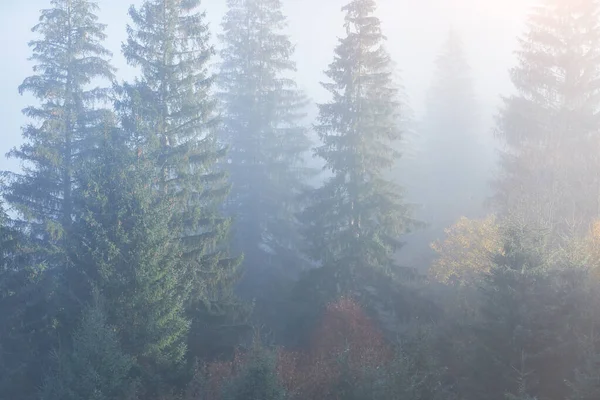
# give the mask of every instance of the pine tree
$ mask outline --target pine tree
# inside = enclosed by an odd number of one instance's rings
[[[140,378],[145,392],[154,396],[162,391],[164,382],[171,383],[184,364],[189,323],[185,315],[184,298],[180,291],[181,273],[178,266],[181,253],[179,241],[169,225],[174,211],[173,200],[156,195],[155,186],[160,179],[153,164],[154,160],[137,154],[134,139],[113,125],[108,125],[103,138],[98,140],[99,145],[93,157],[84,163],[78,177],[83,186],[79,200],[82,216],[75,226],[76,238],[81,245],[74,259],[78,266],[80,281],[88,281],[90,286],[100,289],[106,298],[107,321],[113,326],[124,352],[133,357],[135,374]]]
[[[323,85],[332,95],[331,102],[319,105],[319,119],[315,128],[323,144],[314,153],[325,160],[326,168],[334,175],[310,195],[310,204],[302,214],[307,226],[305,236],[310,245],[312,258],[326,267],[349,271],[361,267],[381,268],[387,272],[393,265],[392,255],[401,245],[399,237],[410,226],[409,209],[402,202],[402,194],[398,187],[382,177],[383,171],[392,167],[397,154],[390,145],[400,139],[398,91],[392,83],[389,57],[383,45],[384,39],[378,18],[373,15],[376,7],[374,0],[354,0],[344,7],[346,36],[339,43],[335,51],[335,58],[326,73],[331,82]]]
[[[135,83],[124,85],[122,100],[116,105],[123,118],[125,128],[139,137],[138,150],[154,160],[154,167],[161,175],[156,187],[161,196],[173,200],[177,210],[170,222],[171,229],[179,235],[182,252],[180,269],[185,287],[186,308],[194,319],[194,326],[204,331],[219,327],[223,320],[234,316],[237,304],[232,292],[238,277],[239,260],[231,257],[228,253],[225,240],[228,236],[230,221],[221,215],[220,209],[229,190],[224,173],[217,168],[217,163],[225,155],[225,149],[218,144],[216,136],[215,100],[211,96],[214,78],[206,71],[214,50],[209,43],[209,33],[204,14],[198,11],[200,0],[146,0],[139,9],[132,6],[129,13],[133,23],[128,28],[128,40],[123,46],[123,52],[129,64],[141,68],[141,76]]]
[[[506,98],[497,125],[498,135],[507,144],[502,159],[502,173],[496,183],[496,205],[499,211],[505,214],[511,213],[533,226],[550,229],[555,237],[585,233],[590,220],[597,217],[599,208],[599,192],[597,147],[598,143],[597,125],[600,85],[600,23],[598,19],[599,3],[595,0],[568,1],[564,0],[547,0],[533,10],[529,18],[527,32],[520,41],[517,66],[510,72],[517,94]]]
[[[102,306],[100,303],[85,310],[79,326],[73,334],[73,344],[71,349],[59,349],[55,354],[58,359],[56,371],[46,379],[40,398],[44,400],[76,400],[80,399],[111,400],[134,399],[136,388],[136,381],[132,380],[130,374],[133,364],[133,359],[121,350],[117,335],[112,327],[107,324],[106,317]]]
[[[224,33],[221,37],[224,46],[221,52],[222,60],[219,81],[224,108],[223,140],[228,144],[228,167],[231,172],[232,192],[227,209],[235,218],[234,230],[237,249],[244,254],[244,275],[241,292],[250,297],[258,297],[256,311],[263,313],[273,302],[272,288],[282,286],[278,280],[298,273],[304,263],[298,247],[300,242],[298,224],[294,214],[299,211],[298,195],[305,189],[305,183],[312,171],[303,165],[310,146],[306,128],[301,125],[306,103],[303,93],[298,90],[291,76],[295,71],[295,64],[292,59],[294,47],[285,31],[287,23],[280,0],[227,0],[228,9],[222,24]]]

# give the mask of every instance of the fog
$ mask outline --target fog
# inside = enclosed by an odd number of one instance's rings
[[[428,0],[416,2],[408,0],[381,0],[378,5],[377,15],[381,18],[383,31],[387,38],[387,47],[398,70],[398,76],[406,91],[407,99],[415,125],[414,131],[405,133],[405,146],[400,150],[407,158],[416,157],[427,160],[428,154],[415,153],[424,132],[418,127],[426,112],[426,101],[433,78],[435,60],[441,51],[450,30],[456,31],[462,38],[466,59],[470,66],[480,122],[478,133],[482,144],[481,149],[487,155],[479,169],[486,171],[490,180],[495,172],[497,143],[492,132],[493,120],[502,96],[513,91],[508,72],[515,62],[514,54],[518,35],[522,33],[524,22],[533,0],[482,1],[474,0]],[[312,124],[316,115],[316,103],[328,101],[328,95],[321,85],[338,38],[343,32],[341,8],[346,0],[284,0],[283,5],[289,24],[289,33],[296,48],[294,56],[297,66],[296,81],[311,99],[306,124]],[[27,43],[32,37],[30,30],[37,18],[37,10],[44,6],[45,0],[33,0],[18,2],[10,0],[0,4],[0,35],[6,58],[0,78],[0,115],[4,123],[3,139],[0,145],[0,155],[21,143],[21,126],[26,122],[20,111],[32,100],[27,95],[17,96],[17,87],[30,72],[32,66],[27,60],[29,52]],[[120,50],[125,34],[129,3],[115,0],[101,0],[100,20],[107,25],[107,48],[114,53],[113,62],[119,71],[119,79],[128,80],[136,76],[136,70],[126,65]],[[423,209],[415,215],[428,224],[436,223],[432,209],[449,207],[442,202],[435,202],[444,195],[437,192],[419,195],[413,185],[409,164],[406,171],[398,171],[396,177],[405,187],[407,200]],[[399,257],[402,262],[411,264],[430,261],[423,253],[430,255],[429,242],[441,238],[441,226],[434,232],[431,227],[406,238],[410,245]],[[211,28],[213,44],[218,47],[225,2],[218,0],[203,0]],[[470,206],[466,205],[448,218],[438,222],[445,227],[460,216],[481,217],[468,212]],[[17,161],[1,157],[0,169],[19,169]],[[489,192],[472,194],[478,203],[484,201]],[[424,185],[434,186],[433,181]],[[437,179],[444,180],[438,173]]]
[[[0,303],[0,400],[600,400],[600,133],[600,0],[134,0],[0,0]]]
[[[398,68],[417,118],[423,115],[427,90],[431,81],[435,58],[445,40],[449,29],[454,28],[462,35],[468,60],[472,68],[476,91],[488,128],[501,96],[512,91],[507,70],[514,65],[514,53],[518,35],[522,32],[524,19],[533,0],[480,1],[476,0],[427,0],[415,2],[408,0],[381,0],[377,13],[381,18],[384,32],[388,39],[388,48]],[[21,127],[25,121],[20,111],[31,101],[27,96],[18,96],[17,87],[31,71],[31,65],[27,60],[30,54],[27,42],[33,38],[31,28],[38,20],[38,11],[46,6],[46,0],[29,0],[25,1],[5,0],[0,3],[0,44],[4,50],[2,70],[0,77],[0,116],[4,124],[3,139],[0,144],[0,153],[4,155],[11,148],[21,142]],[[320,85],[323,78],[323,72],[331,61],[332,51],[342,30],[343,15],[340,10],[344,4],[344,0],[285,0],[283,4],[289,23],[289,32],[296,47],[295,59],[298,71],[296,78],[300,87],[304,89],[314,102],[320,102],[328,97]],[[120,46],[125,37],[125,26],[128,22],[127,10],[130,4],[140,4],[116,0],[101,0],[100,20],[107,25],[107,46],[114,54],[113,63],[119,70],[119,78],[126,80],[135,75],[135,71],[126,65],[120,51]],[[223,0],[203,0],[213,32],[220,32],[220,22],[225,9]],[[18,163],[3,157],[0,161],[0,169],[18,169]],[[480,133],[492,143],[493,138],[489,129],[485,129]],[[218,45],[217,37],[213,34],[213,42]]]

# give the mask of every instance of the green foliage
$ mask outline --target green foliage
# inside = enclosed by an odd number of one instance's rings
[[[275,355],[258,344],[254,344],[243,368],[240,372],[225,389],[223,400],[282,400],[286,399],[286,392],[279,380],[276,370],[276,360]]]
[[[41,380],[42,372],[51,362],[48,357],[50,349],[55,346],[58,335],[68,338],[79,317],[79,305],[70,290],[70,274],[73,269],[71,256],[74,251],[71,226],[80,214],[75,199],[80,186],[74,175],[94,144],[95,132],[107,111],[97,107],[97,103],[107,99],[107,90],[93,85],[113,79],[113,69],[107,60],[110,54],[103,46],[105,26],[96,20],[97,2],[88,0],[51,0],[49,8],[42,10],[39,21],[32,29],[36,36],[29,44],[32,51],[33,74],[25,79],[19,88],[20,94],[29,93],[38,103],[25,108],[22,113],[31,121],[23,127],[24,143],[8,154],[22,162],[22,173],[3,173],[9,179],[2,191],[8,205],[18,214],[14,226],[22,237],[21,246],[9,250],[11,261],[4,266],[0,277],[2,318],[1,325],[3,358],[9,362],[8,373],[0,378],[10,388],[2,387],[13,399],[32,398]]]
[[[40,397],[43,400],[77,400],[81,399],[100,400],[115,400],[134,399],[136,385],[130,374],[134,362],[131,357],[122,352],[117,335],[116,329],[107,324],[105,313],[100,302],[85,310],[79,326],[73,334],[73,343],[70,349],[57,349],[57,363],[56,371],[47,378]]]
[[[171,379],[185,359],[189,322],[185,316],[184,301],[181,291],[182,272],[177,269],[181,252],[178,238],[171,230],[170,223],[174,208],[171,200],[156,196],[154,188],[158,178],[151,160],[137,155],[131,148],[128,138],[122,130],[108,129],[93,158],[89,159],[79,175],[82,183],[82,216],[75,226],[78,240],[81,245],[76,258],[80,281],[88,281],[91,287],[98,287],[106,297],[108,322],[113,325],[125,352],[134,357],[136,371],[143,380],[144,389],[154,394],[160,384]]]
[[[107,100],[106,89],[91,86],[92,80],[113,80],[113,69],[107,60],[111,53],[102,46],[105,26],[97,22],[96,12],[98,8],[96,1],[82,0],[51,0],[52,8],[42,10],[39,22],[32,30],[40,37],[30,42],[35,74],[25,79],[19,89],[20,93],[29,92],[40,101],[39,105],[26,107],[23,112],[32,122],[23,128],[25,142],[20,148],[12,150],[8,155],[23,161],[25,165],[23,174],[9,174],[11,179],[4,195],[11,206],[16,209],[32,238],[42,241],[49,265],[57,254],[62,254],[58,260],[64,264],[70,224],[76,216],[73,195],[78,186],[73,176],[92,146],[93,133],[106,111],[94,107],[97,101]]]
[[[374,16],[375,4],[374,0],[354,0],[344,7],[346,36],[340,40],[335,50],[335,57],[326,74],[330,81],[323,86],[332,96],[330,103],[320,104],[318,122],[315,128],[323,144],[315,149],[315,155],[324,159],[325,169],[334,174],[322,186],[309,194],[309,206],[301,213],[306,225],[305,237],[309,245],[311,258],[324,266],[338,268],[342,271],[350,271],[359,265],[388,270],[393,264],[392,254],[402,245],[398,237],[406,231],[411,222],[399,188],[383,178],[383,170],[392,167],[397,154],[391,145],[402,139],[398,125],[400,106],[397,89],[393,85],[390,58],[383,45],[384,38],[378,18]]]
[[[504,251],[496,255],[490,274],[481,288],[482,299],[478,319],[474,322],[475,346],[471,348],[473,358],[468,360],[473,376],[471,381],[474,398],[504,399],[506,393],[518,394],[522,378],[527,376],[528,392],[541,396],[566,396],[564,378],[571,373],[575,351],[573,328],[578,322],[577,308],[583,278],[576,270],[549,268],[544,252],[549,235],[511,224],[503,230]]]
[[[287,24],[280,0],[227,0],[228,9],[222,23],[223,28],[219,88],[224,110],[222,139],[229,147],[226,166],[230,172],[232,191],[226,210],[236,217],[234,227],[236,249],[243,252],[245,273],[240,289],[245,297],[257,298],[256,312],[264,316],[271,307],[272,288],[299,272],[304,263],[299,250],[299,228],[294,214],[300,211],[298,197],[312,171],[303,165],[310,146],[306,128],[301,125],[307,100],[291,77],[296,68],[293,59],[294,47],[285,31]]]
[[[40,359],[44,359],[44,351],[48,350],[51,328],[41,315],[49,317],[49,313],[44,313],[43,307],[49,305],[48,298],[54,287],[51,281],[45,280],[49,276],[43,274],[43,270],[34,265],[33,260],[27,250],[26,238],[12,226],[0,203],[0,392],[13,399],[30,398],[35,394],[33,384],[42,374]]]
[[[117,104],[125,129],[136,137],[138,150],[154,165],[147,165],[160,174],[155,186],[163,204],[171,203],[174,208],[169,223],[170,228],[179,238],[182,253],[177,268],[186,309],[193,321],[192,337],[210,335],[224,326],[237,324],[238,304],[232,290],[238,280],[240,260],[230,257],[227,250],[227,243],[230,221],[221,215],[220,208],[229,190],[224,173],[216,167],[226,152],[216,139],[215,100],[210,96],[214,78],[206,71],[214,51],[209,42],[210,37],[204,14],[198,11],[200,0],[147,0],[138,9],[132,6],[129,12],[132,22],[128,29],[128,40],[123,46],[123,52],[130,65],[140,67],[142,74],[139,80],[122,88],[122,97]],[[204,355],[209,349],[192,347],[195,355]]]

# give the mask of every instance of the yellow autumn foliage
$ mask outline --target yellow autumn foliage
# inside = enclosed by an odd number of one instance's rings
[[[442,283],[456,282],[463,285],[472,284],[481,278],[484,274],[488,273],[492,265],[492,256],[502,250],[501,232],[494,215],[490,215],[483,219],[470,219],[462,216],[452,227],[445,229],[446,235],[444,241],[437,241],[431,244],[432,249],[438,254],[429,271],[430,277]]]
[[[582,240],[575,243],[576,261],[588,268],[591,274],[597,278],[600,278],[600,221],[595,221],[592,225],[586,237]]]

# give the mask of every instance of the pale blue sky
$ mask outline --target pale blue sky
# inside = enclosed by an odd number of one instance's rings
[[[517,35],[522,31],[522,21],[531,0],[380,0],[379,12],[392,56],[402,70],[402,77],[411,99],[411,105],[418,115],[422,112],[425,93],[431,77],[433,61],[451,24],[462,33],[475,77],[476,89],[487,117],[491,117],[500,94],[510,90],[507,71],[512,64]],[[17,166],[13,160],[6,160],[4,153],[21,142],[20,127],[25,121],[19,111],[32,100],[27,96],[18,96],[17,87],[31,71],[31,66],[27,60],[29,53],[27,43],[32,37],[30,30],[37,20],[40,9],[48,6],[50,0],[0,0],[0,47],[3,51],[0,87],[0,169],[12,169]],[[323,100],[324,93],[319,84],[324,70],[332,58],[332,50],[341,31],[343,14],[339,10],[346,0],[283,0],[290,24],[289,31],[297,47],[298,81],[313,100]],[[124,38],[127,10],[131,3],[139,4],[141,0],[99,0],[101,8],[101,20],[108,25],[108,46],[115,54],[114,63],[120,70],[120,78],[128,78],[134,71],[126,67],[120,54],[120,44]],[[226,0],[205,0],[204,4],[213,27],[218,31]]]

